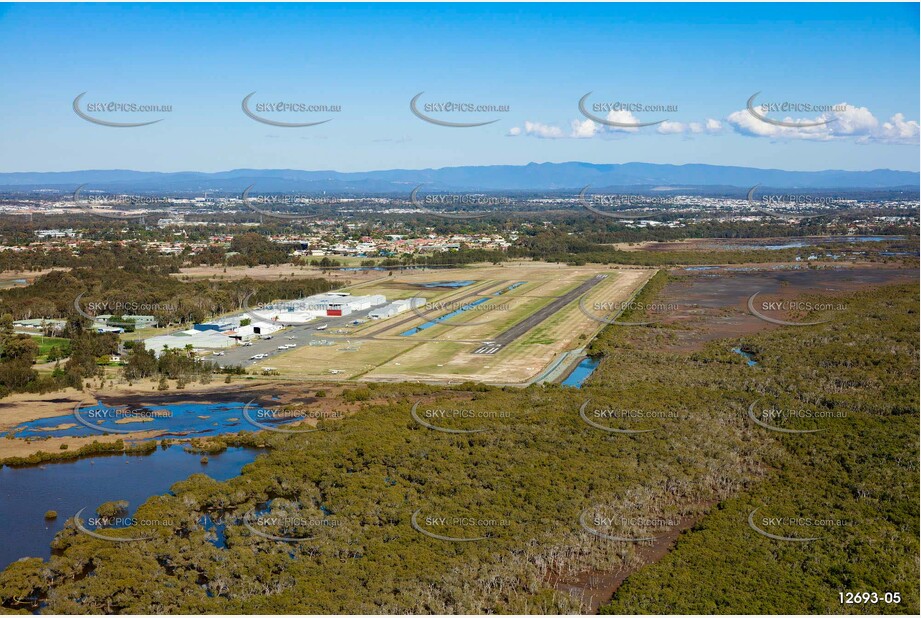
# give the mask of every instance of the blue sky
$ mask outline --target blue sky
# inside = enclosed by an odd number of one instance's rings
[[[359,170],[562,161],[704,163],[804,170],[919,169],[919,6],[907,4],[489,4],[386,4],[0,5],[0,136],[0,171],[54,171],[116,168],[161,171],[272,168]],[[172,106],[170,113],[88,113],[92,117],[119,122],[163,120],[147,127],[113,128],[83,120],[72,110],[73,99],[85,91],[81,105],[111,101]],[[447,102],[508,106],[507,113],[426,113],[431,117],[454,122],[499,121],[481,127],[455,128],[425,122],[410,113],[409,100],[423,90],[419,105]],[[286,122],[333,121],[317,126],[293,128],[265,125],[244,115],[240,100],[255,90],[250,107],[269,102],[340,105],[339,113],[264,112],[261,117]],[[815,113],[764,112],[772,119],[823,124],[801,129],[758,121],[746,109],[746,100],[760,90],[757,101],[847,105],[839,111]],[[579,112],[578,100],[590,91],[589,106],[612,101],[677,107],[667,113],[620,111],[596,114],[612,122],[667,122],[644,128],[619,128],[593,122]]]

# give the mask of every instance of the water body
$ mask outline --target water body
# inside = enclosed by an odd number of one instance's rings
[[[584,358],[561,384],[566,387],[581,388],[584,382],[593,373],[600,363],[600,359],[594,359],[590,357]]]
[[[479,305],[489,301],[491,298],[484,298],[464,305],[458,309],[418,326],[403,332],[399,336],[410,336],[436,325]]]
[[[517,282],[502,290],[493,293],[493,296],[498,296],[504,294],[517,288],[525,284],[527,282],[521,281],[522,282]]]
[[[754,359],[754,355],[748,352],[743,351],[741,348],[733,348],[732,351],[744,357],[747,361],[748,366],[756,366],[758,363]]]
[[[468,286],[476,282],[472,280],[463,280],[461,281],[448,281],[424,283],[419,286],[425,288],[459,288]]]
[[[719,245],[722,249],[745,250],[780,250],[828,244],[840,243],[851,244],[865,242],[882,242],[888,240],[900,240],[902,237],[866,236],[836,236],[816,239],[796,239],[780,244],[772,244],[762,245],[755,243],[731,244]]]
[[[256,431],[261,429],[247,421],[243,414],[245,403],[240,402],[224,403],[190,403],[138,408],[129,406],[109,407],[101,402],[80,408],[80,416],[90,424],[95,425],[98,429],[91,428],[80,422],[73,413],[29,421],[18,426],[9,432],[19,438],[38,437],[80,437],[106,434],[106,427],[120,430],[144,431],[156,430],[165,432],[160,437],[176,437],[192,435],[199,437],[208,437],[245,430]],[[259,422],[269,424],[281,424],[298,419],[264,420],[260,417]],[[115,421],[126,418],[150,418],[150,421],[119,423]],[[258,408],[254,403],[252,416]]]
[[[151,496],[167,494],[171,485],[196,473],[203,473],[216,480],[223,481],[239,475],[243,466],[255,460],[260,450],[244,448],[229,448],[222,453],[209,455],[207,464],[201,464],[201,455],[188,453],[178,444],[165,449],[159,449],[147,455],[118,455],[100,456],[20,468],[0,467],[0,519],[3,523],[3,541],[0,545],[0,569],[23,557],[40,557],[47,560],[51,555],[50,544],[54,536],[76,512],[85,507],[84,519],[92,514],[101,503],[116,500],[128,500],[130,514]],[[58,519],[45,521],[44,514],[50,510],[58,511]]]

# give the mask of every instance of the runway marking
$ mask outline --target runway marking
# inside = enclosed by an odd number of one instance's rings
[[[482,346],[478,348],[474,351],[474,354],[486,355],[490,355],[494,354],[500,350],[502,346],[496,345],[491,345],[489,346]]]

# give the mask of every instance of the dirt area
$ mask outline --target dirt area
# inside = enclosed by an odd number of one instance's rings
[[[657,250],[661,247],[670,246],[672,250],[677,249],[688,249],[692,247],[692,240],[682,240],[671,242],[649,241],[630,242],[610,243],[608,246],[620,251],[646,251]]]
[[[689,529],[704,517],[716,502],[712,502],[698,515],[681,518],[679,523],[656,537],[656,541],[648,544],[638,544],[636,551],[638,559],[637,566],[616,571],[589,570],[570,576],[561,576],[553,573],[547,580],[557,590],[565,592],[582,600],[584,614],[597,614],[601,606],[610,600],[625,580],[633,573],[645,566],[657,562],[672,549],[681,533]]]
[[[769,329],[781,327],[755,317],[748,309],[747,303],[752,294],[759,293],[758,302],[780,302],[812,296],[819,296],[832,300],[833,307],[818,317],[833,320],[835,311],[846,310],[846,306],[834,304],[833,298],[861,289],[901,282],[918,282],[918,269],[867,265],[837,265],[824,268],[810,268],[797,264],[779,265],[775,264],[737,267],[695,267],[670,270],[670,274],[680,278],[669,283],[656,299],[654,310],[646,314],[667,325],[679,327],[668,331],[669,338],[659,346],[663,351],[690,352],[698,350],[708,341],[722,338],[743,336]],[[806,314],[782,309],[763,311],[769,317],[792,321],[804,321]]]
[[[59,267],[40,270],[20,271],[4,271],[0,272],[0,289],[4,289],[23,286],[20,280],[25,280],[27,285],[32,284],[37,278],[55,271],[66,271],[71,270],[68,268]]]

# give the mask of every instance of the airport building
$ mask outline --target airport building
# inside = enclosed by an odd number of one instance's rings
[[[398,300],[378,309],[373,310],[367,315],[372,319],[385,319],[406,312],[413,308],[419,308],[425,304],[425,298],[414,298]]]
[[[226,320],[218,320],[196,324],[194,325],[193,329],[202,332],[208,331],[219,332],[226,332],[232,330],[239,325],[239,320],[224,319]]]
[[[211,330],[201,331],[194,328],[167,335],[152,337],[145,341],[145,347],[159,356],[165,348],[184,350],[189,346],[194,350],[216,350],[230,348],[237,344],[237,341],[223,333]]]
[[[340,292],[319,294],[292,301],[284,301],[262,306],[249,313],[267,321],[279,321],[287,323],[305,323],[320,317],[334,317],[347,316],[354,312],[366,310],[386,303],[386,298],[382,295],[354,296],[348,293]]]
[[[155,316],[151,315],[134,315],[124,314],[119,317],[118,322],[123,323],[130,322],[134,324],[135,329],[147,328],[156,326],[157,320]],[[114,317],[112,314],[102,314],[95,317],[97,322],[106,323]]]
[[[13,327],[29,331],[33,331],[38,333],[43,332],[46,328],[56,331],[61,331],[66,327],[67,321],[60,319],[51,319],[42,318],[38,319],[31,319],[17,320],[13,322]]]

